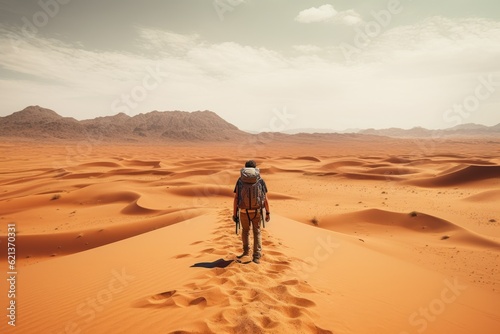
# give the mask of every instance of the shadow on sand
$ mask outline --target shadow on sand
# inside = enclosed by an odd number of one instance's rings
[[[191,267],[214,268],[224,268],[226,267],[234,261],[232,260],[225,260],[221,258],[217,260],[212,262],[201,262],[193,264]]]

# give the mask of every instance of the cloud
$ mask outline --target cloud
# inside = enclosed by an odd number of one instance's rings
[[[474,72],[488,70],[500,70],[500,64],[494,59],[500,54],[500,22],[477,18],[467,19],[452,19],[436,16],[412,25],[399,26],[391,29],[381,30],[380,34],[371,37],[360,29],[350,44],[357,49],[358,59],[361,63],[374,62],[389,62],[397,66],[396,64],[411,65],[411,68],[420,67],[425,73],[432,67],[432,73],[451,73]]]
[[[157,29],[142,27],[143,28],[138,28],[140,37],[145,41],[144,46],[148,49],[157,51],[158,50],[168,51],[175,52],[182,52],[194,47],[199,41],[200,36],[196,34],[185,35],[179,34],[169,31],[165,31]]]
[[[322,48],[318,46],[314,45],[304,44],[306,45],[294,45],[293,48],[297,51],[301,52],[302,53],[316,53],[322,51]]]
[[[334,22],[339,23],[351,26],[353,25],[357,25],[363,23],[363,19],[362,19],[361,15],[352,9],[349,9],[349,10],[338,12],[336,16],[332,18],[333,23]]]
[[[362,17],[358,13],[352,9],[347,10],[343,11],[339,11],[335,10],[333,6],[329,4],[326,4],[319,7],[312,7],[308,9],[303,10],[297,15],[295,19],[297,22],[304,23],[329,22],[348,25],[356,25],[362,23],[363,21]]]
[[[312,7],[308,9],[303,10],[296,16],[295,20],[301,23],[305,23],[322,22],[327,21],[333,18],[337,13],[331,4],[326,4],[319,7]]]
[[[452,126],[442,119],[445,111],[474,92],[479,77],[500,72],[500,22],[479,19],[449,19],[437,17],[416,24],[392,28],[373,38],[361,48],[357,62],[350,64],[330,56],[339,46],[294,45],[295,52],[289,54],[268,48],[248,46],[235,42],[210,42],[197,35],[183,35],[172,32],[140,28],[136,53],[119,51],[108,52],[87,49],[82,45],[38,37],[29,38],[14,30],[8,30],[19,37],[13,45],[8,33],[0,32],[0,88],[5,97],[2,102],[4,115],[32,104],[38,104],[79,119],[106,114],[114,114],[113,101],[127,95],[142,83],[152,67],[162,73],[162,84],[150,91],[128,113],[132,115],[153,110],[212,110],[242,129],[259,130],[269,125],[273,109],[285,107],[295,118],[290,127],[326,127],[338,129],[353,127],[423,126],[432,127]],[[463,121],[482,123],[498,123],[498,109],[500,105],[500,87]],[[144,49],[150,50],[150,55],[144,55]],[[240,115],[253,114],[245,119]]]

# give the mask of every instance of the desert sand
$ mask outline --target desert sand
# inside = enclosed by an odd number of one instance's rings
[[[49,143],[3,141],[0,145],[0,184],[1,268],[7,277],[7,225],[14,224],[16,231],[16,327],[8,325],[8,280],[0,283],[2,311],[1,333],[354,333],[359,334],[468,333],[495,334],[500,333],[500,142],[493,140],[407,140],[318,136],[317,141],[298,135],[286,142],[270,135],[253,146],[229,144],[120,144],[83,142]],[[263,257],[260,264],[234,262],[242,247],[231,219],[233,189],[240,168],[249,158],[256,160],[268,185],[272,218],[263,231]]]

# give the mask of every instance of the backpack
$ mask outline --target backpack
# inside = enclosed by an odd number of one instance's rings
[[[265,195],[260,174],[260,170],[257,168],[251,168],[247,167],[241,169],[240,173],[240,177],[238,181],[238,208],[242,209],[253,210],[259,209],[263,208]]]

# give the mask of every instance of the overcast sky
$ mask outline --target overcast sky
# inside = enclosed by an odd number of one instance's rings
[[[446,128],[465,123],[500,124],[500,2],[496,0],[329,0],[152,0],[144,1],[122,0],[0,0],[0,116],[6,116],[29,105],[38,105],[52,109],[64,116],[86,119],[123,112],[131,116],[155,110],[212,110],[241,129],[259,131],[301,128],[329,129],[410,127]]]

